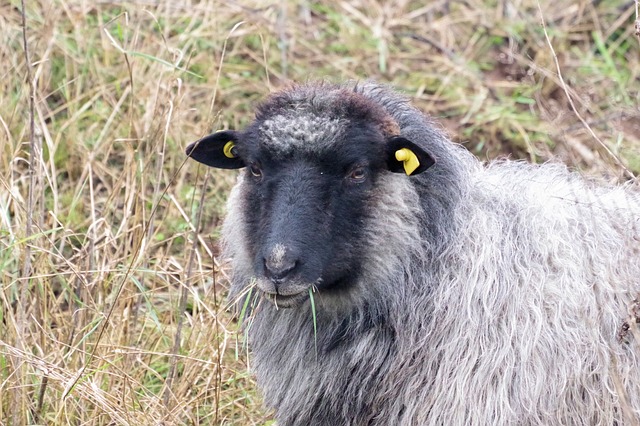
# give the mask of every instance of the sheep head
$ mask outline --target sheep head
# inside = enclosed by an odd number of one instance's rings
[[[381,175],[392,172],[416,176],[434,164],[434,160],[424,149],[401,135],[398,125],[381,106],[354,91],[320,85],[296,87],[273,95],[259,107],[255,121],[243,131],[223,131],[214,133],[190,145],[186,151],[188,156],[208,166],[226,169],[247,168],[240,182],[244,199],[243,224],[247,236],[246,249],[253,260],[253,273],[259,289],[279,307],[295,306],[307,300],[309,288],[338,294],[348,288],[361,266],[362,256],[360,252],[367,244],[363,237],[363,229],[376,203],[376,186]]]

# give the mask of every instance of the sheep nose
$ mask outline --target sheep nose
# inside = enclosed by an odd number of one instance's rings
[[[265,275],[273,281],[280,281],[287,277],[296,267],[299,263],[295,255],[294,255],[284,246],[280,244],[276,244],[270,251],[268,256],[264,260]]]
[[[275,264],[266,259],[265,260],[265,271],[267,277],[273,280],[279,281],[285,278],[288,274],[296,268],[297,262],[293,261],[287,263],[281,264]]]

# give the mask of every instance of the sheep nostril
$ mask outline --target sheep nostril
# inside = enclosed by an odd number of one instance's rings
[[[280,281],[287,277],[296,267],[298,263],[298,260],[283,259],[277,262],[273,262],[272,259],[264,259],[264,265],[265,275],[272,280],[276,280]]]

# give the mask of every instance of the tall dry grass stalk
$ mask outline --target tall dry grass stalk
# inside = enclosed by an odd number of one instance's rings
[[[483,157],[507,154],[540,162],[556,156],[588,173],[603,174],[613,181],[624,179],[623,169],[606,151],[614,153],[631,173],[640,172],[639,45],[634,26],[637,15],[634,2],[544,1],[540,3],[554,55],[540,26],[536,2],[519,0],[492,2],[432,2],[355,0],[346,2],[240,1],[119,2],[66,0],[0,3],[0,360],[0,425],[60,424],[112,425],[187,424],[251,425],[269,422],[246,366],[246,348],[225,300],[227,278],[223,259],[218,259],[217,236],[226,194],[235,177],[230,173],[207,171],[184,159],[183,146],[216,128],[240,128],[250,120],[254,102],[287,80],[371,78],[390,82],[411,95],[415,103],[445,123],[453,137]],[[567,98],[604,146],[579,122]],[[562,71],[563,86],[554,59]]]

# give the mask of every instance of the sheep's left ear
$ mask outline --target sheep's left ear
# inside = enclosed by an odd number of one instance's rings
[[[387,158],[387,164],[390,171],[398,173],[403,172],[410,176],[422,173],[436,163],[433,157],[413,142],[399,136],[395,136],[388,139],[386,148]]]
[[[215,168],[230,169],[235,169],[245,167],[245,163],[238,155],[236,145],[238,141],[238,132],[229,130],[214,133],[190,144],[186,149],[186,155],[199,162]]]

